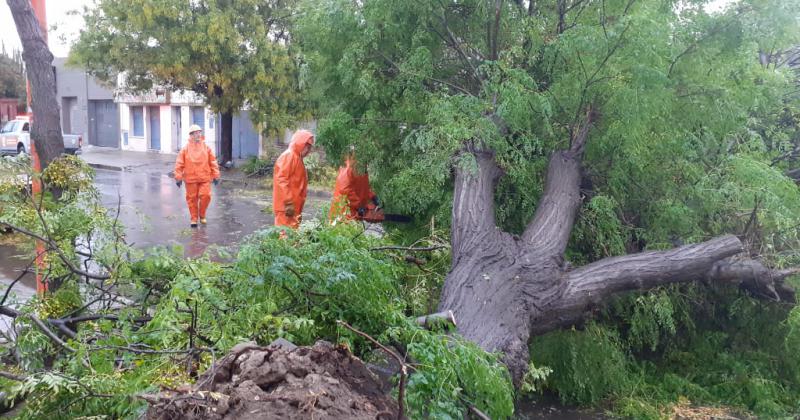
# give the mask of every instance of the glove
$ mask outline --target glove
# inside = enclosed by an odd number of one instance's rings
[[[182,180],[178,180],[177,182],[176,180],[176,185],[179,189],[181,187],[183,182]]]
[[[219,179],[217,179],[219,178],[215,179],[212,181],[214,185],[218,185],[219,183]]]
[[[284,213],[289,217],[293,217],[295,214],[295,208],[293,203],[290,202],[286,204],[285,207]]]
[[[380,207],[380,204],[377,196],[373,196],[371,201],[376,207]]]
[[[366,208],[362,207],[361,207],[357,209],[357,213],[359,217],[364,217],[366,213]]]

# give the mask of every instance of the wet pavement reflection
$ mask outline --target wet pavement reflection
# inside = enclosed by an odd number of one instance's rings
[[[212,244],[224,246],[238,243],[244,236],[273,223],[272,215],[262,211],[269,202],[269,197],[254,197],[252,192],[238,189],[233,185],[222,183],[218,186],[212,186],[212,200],[207,214],[208,224],[192,230],[189,225],[189,216],[184,196],[185,188],[178,188],[172,178],[158,174],[119,172],[98,170],[95,182],[100,193],[102,203],[114,213],[119,206],[120,212],[119,220],[126,228],[126,241],[138,248],[147,248],[158,245],[170,245],[179,244],[184,246],[186,256],[192,257],[200,255]]]
[[[147,249],[157,246],[182,245],[186,257],[195,257],[212,250],[214,246],[230,247],[239,243],[248,235],[255,231],[273,225],[274,219],[271,210],[271,191],[249,188],[241,188],[240,184],[223,182],[216,186],[212,186],[212,200],[207,214],[208,224],[192,229],[189,225],[189,215],[184,196],[186,188],[178,188],[172,178],[161,174],[96,170],[95,183],[101,195],[101,202],[115,215],[119,207],[119,221],[125,228],[125,238],[128,244],[140,249]],[[22,253],[14,245],[0,243],[0,283],[7,285],[18,275],[29,261],[15,257]],[[303,218],[308,219],[321,216],[330,199],[323,193],[310,195]],[[35,280],[30,276],[26,276],[14,290],[21,299],[35,293]]]

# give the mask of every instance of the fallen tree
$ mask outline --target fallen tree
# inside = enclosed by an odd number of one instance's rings
[[[796,103],[790,79],[768,61],[758,67],[759,44],[785,49],[796,5],[783,2],[732,2],[722,11],[713,14],[701,3],[677,7],[674,2],[552,0],[435,2],[412,5],[384,0],[353,4],[332,0],[299,23],[298,44],[313,52],[322,102],[330,102],[328,117],[321,120],[318,138],[330,157],[344,156],[353,142],[360,160],[375,168],[370,177],[391,209],[450,226],[453,264],[444,284],[438,310],[453,312],[459,332],[488,351],[501,351],[518,385],[529,363],[529,337],[578,323],[590,309],[606,301],[613,294],[682,282],[702,281],[735,283],[770,301],[793,301],[794,292],[781,282],[795,270],[775,270],[740,256],[745,249],[777,267],[797,264],[798,259],[770,260],[772,251],[754,246],[765,238],[751,220],[781,214],[769,228],[776,237],[800,215],[787,207],[800,205],[796,185],[770,163],[785,153],[796,129],[793,123],[777,123],[774,116]],[[582,205],[599,196],[606,200],[603,237],[582,239],[591,246],[569,248]],[[797,237],[790,233],[775,246],[795,255]],[[750,31],[770,21],[771,35]],[[686,239],[694,244],[663,250]]]
[[[647,252],[604,259],[573,270],[566,261],[564,255],[581,201],[580,190],[581,157],[590,133],[591,117],[587,117],[584,125],[567,150],[557,151],[550,157],[544,192],[536,212],[523,235],[518,237],[502,231],[495,222],[494,190],[501,173],[490,151],[468,150],[478,162],[476,173],[457,168],[453,209],[452,248],[453,265],[444,283],[439,309],[453,311],[460,333],[486,350],[501,352],[517,384],[527,369],[529,354],[528,343],[529,337],[576,324],[591,310],[613,294],[635,290],[641,291],[673,283],[696,281],[725,282],[741,286],[760,298],[795,303],[795,291],[783,282],[786,277],[799,273],[800,269],[772,270],[757,261],[734,258],[744,250],[742,243],[736,236],[728,235],[666,251]]]

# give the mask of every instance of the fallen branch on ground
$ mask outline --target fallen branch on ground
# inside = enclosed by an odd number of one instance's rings
[[[370,248],[370,251],[397,250],[402,250],[412,252],[429,252],[441,249],[449,248],[445,245],[434,245],[436,246],[424,247],[413,247],[391,246],[385,246]]]

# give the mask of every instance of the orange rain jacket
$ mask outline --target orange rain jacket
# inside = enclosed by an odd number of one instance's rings
[[[306,144],[314,144],[313,133],[306,130],[300,130],[295,132],[288,148],[280,155],[275,164],[273,172],[273,209],[275,213],[283,213],[290,202],[294,205],[295,214],[301,214],[305,203],[308,183],[307,175],[301,154]]]
[[[219,166],[212,150],[205,143],[203,139],[196,143],[190,140],[180,152],[175,164],[174,172],[176,180],[188,183],[204,183],[209,182],[220,177]]]
[[[333,196],[333,202],[329,216],[331,220],[341,215],[345,215],[348,207],[350,211],[347,217],[351,219],[359,219],[358,208],[373,209],[375,206],[372,200],[377,196],[370,188],[368,173],[358,174],[356,170],[356,161],[350,157],[346,161],[345,166],[340,168],[336,181]]]

